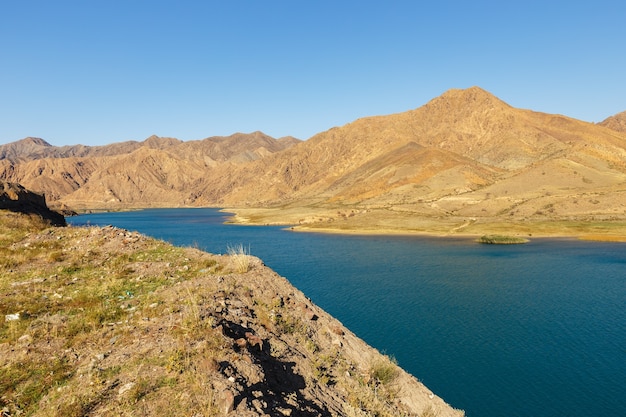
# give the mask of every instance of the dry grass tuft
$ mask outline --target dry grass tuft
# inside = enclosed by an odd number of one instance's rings
[[[239,273],[245,273],[249,271],[251,266],[251,261],[250,250],[249,246],[247,249],[241,244],[233,246],[228,245],[227,251],[230,256],[232,261],[234,265],[235,270]]]

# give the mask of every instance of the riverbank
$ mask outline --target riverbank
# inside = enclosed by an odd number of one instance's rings
[[[51,228],[36,218],[0,211],[0,258],[5,272],[0,278],[0,291],[3,295],[0,330],[0,403],[3,415],[156,415],[241,416],[282,415],[325,416],[402,415],[463,416],[388,358],[366,344],[342,324],[313,303],[286,280],[241,249],[222,257],[191,248],[183,248],[115,227],[73,227]]]
[[[422,235],[438,237],[446,237],[450,236],[476,238],[485,235],[503,235],[521,238],[543,237],[556,238],[561,237],[614,242],[626,242],[626,220],[598,218],[574,219],[543,218],[527,219],[507,219],[488,217],[438,217],[407,211],[402,211],[385,208],[363,210],[347,209],[338,209],[308,208],[228,208],[222,210],[233,215],[228,222],[236,224],[263,225],[283,225],[295,231],[324,233],[374,235]]]

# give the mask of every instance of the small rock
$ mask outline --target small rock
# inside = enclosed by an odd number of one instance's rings
[[[253,401],[252,399],[252,404],[255,408],[257,412],[262,413],[263,413],[263,410],[267,408],[267,404],[265,401],[258,399],[254,399]]]
[[[282,415],[285,416],[291,416],[293,411],[292,409],[277,407],[276,410],[278,412]]]
[[[232,392],[228,390],[224,390],[222,394],[221,403],[221,407],[224,414],[227,414],[234,410],[234,401],[235,400],[234,396]]]
[[[29,345],[31,344],[33,339],[32,338],[30,335],[26,334],[25,334],[18,338],[18,344],[23,345]]]
[[[5,320],[6,322],[18,320],[20,319],[20,313],[15,313],[13,314],[9,314],[5,315]]]
[[[345,334],[345,333],[341,326],[337,325],[332,325],[331,327],[330,325],[330,330],[335,334],[342,336]]]
[[[246,338],[248,343],[252,346],[258,346],[259,350],[263,350],[263,340],[258,336],[250,332],[246,332],[245,335]]]
[[[246,347],[247,343],[247,340],[244,338],[240,338],[235,340],[235,344],[240,348],[242,348]]]
[[[118,395],[122,395],[131,389],[135,386],[135,382],[129,382],[120,387],[118,391]]]

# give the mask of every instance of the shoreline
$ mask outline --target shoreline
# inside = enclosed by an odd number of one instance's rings
[[[402,218],[396,219],[397,223],[392,226],[366,226],[347,222],[337,225],[337,221],[317,222],[301,224],[289,219],[289,215],[284,217],[276,214],[275,209],[248,209],[224,208],[220,210],[231,215],[227,222],[232,224],[261,226],[265,225],[282,226],[289,231],[304,233],[316,233],[346,235],[377,236],[422,236],[426,237],[476,239],[484,235],[496,234],[527,239],[570,239],[603,242],[626,243],[626,221],[617,220],[595,221],[565,220],[560,219],[528,221],[524,222],[517,221],[505,222],[499,219],[474,219],[470,221],[456,218],[436,219],[424,217],[402,228]],[[387,221],[393,222],[395,216],[389,216]]]
[[[418,236],[442,238],[450,238],[477,239],[484,235],[495,234],[527,239],[548,238],[557,239],[562,238],[601,242],[626,243],[626,220],[621,219],[613,220],[539,219],[528,220],[518,219],[435,217],[383,209],[369,211],[365,214],[346,216],[334,209],[318,208],[272,208],[190,207],[149,207],[83,208],[77,213],[84,214],[103,212],[119,212],[145,210],[161,208],[166,209],[187,208],[191,209],[208,208],[216,209],[229,215],[226,223],[238,225],[271,226],[281,226],[288,230],[301,233],[315,233],[369,236]]]

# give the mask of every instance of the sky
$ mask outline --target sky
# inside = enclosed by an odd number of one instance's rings
[[[513,106],[597,122],[626,109],[626,2],[598,0],[427,1],[255,0],[192,0],[22,1],[0,0],[0,145],[30,136],[39,137],[54,145],[101,145],[129,140],[143,140],[152,135],[188,140],[260,131],[276,138],[289,135],[302,139],[362,117],[397,113],[417,108],[450,89],[479,86]]]

